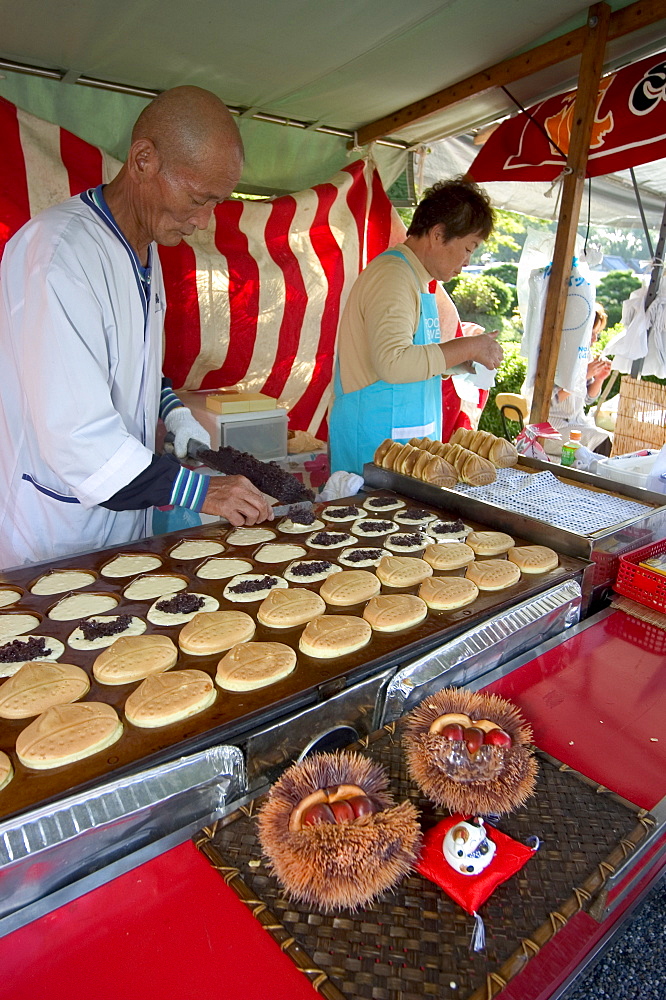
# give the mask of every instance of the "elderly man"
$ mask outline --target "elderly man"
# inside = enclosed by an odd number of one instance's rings
[[[165,295],[156,243],[171,246],[208,225],[214,206],[229,196],[240,177],[243,163],[242,143],[235,122],[224,104],[213,93],[194,87],[180,87],[163,93],[145,108],[135,124],[127,160],[112,183],[88,191],[36,216],[8,242],[0,271],[0,437],[0,568],[56,559],[78,552],[125,543],[150,534],[152,507],[173,504],[227,518],[233,525],[252,524],[273,517],[263,495],[244,477],[205,477],[185,469],[171,456],[153,454],[158,415],[175,436],[175,453],[184,457],[188,438],[209,439],[160,374]]]

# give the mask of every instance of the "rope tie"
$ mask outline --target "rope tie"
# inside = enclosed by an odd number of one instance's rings
[[[553,911],[548,915],[550,920],[553,933],[553,935],[557,933],[559,929],[565,926],[567,922],[567,920],[562,914],[557,911]]]
[[[280,945],[281,950],[285,951],[289,948],[294,944],[296,939],[293,937],[289,937],[283,941]],[[278,929],[281,925],[277,924],[273,925],[273,929]],[[271,927],[266,929],[272,929]]]
[[[529,958],[528,952],[532,952],[532,955],[536,955],[540,951],[540,947],[534,942],[529,938],[524,938],[521,942],[522,949],[524,954]]]
[[[505,988],[508,982],[502,976],[495,972],[492,972],[486,976],[486,987],[488,1000],[492,1000],[496,993]],[[498,987],[497,991],[494,987]]]
[[[328,980],[328,976],[320,970],[302,970],[304,971],[313,974],[316,972],[320,973],[311,981],[314,988],[320,993],[320,987]]]
[[[595,790],[596,794],[603,794],[608,792],[609,791],[607,787],[601,784],[597,786]]]
[[[636,845],[632,842],[626,839],[622,839],[618,842],[623,851],[623,856],[626,857],[634,850]]]
[[[615,867],[611,865],[607,862],[600,862],[597,867],[598,867],[602,880],[605,882],[609,876],[615,873]]]
[[[579,887],[574,887],[573,892],[577,900],[579,909],[582,909],[585,902],[589,901],[592,897],[590,893],[584,889]]]
[[[243,900],[248,906],[252,910],[253,916],[258,917],[262,913],[267,910],[266,904],[259,900]]]
[[[559,766],[558,770],[561,772],[568,772],[572,770],[572,768],[566,764],[565,765],[564,763]]]

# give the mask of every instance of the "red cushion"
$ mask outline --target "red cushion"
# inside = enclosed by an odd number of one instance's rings
[[[454,870],[445,859],[442,847],[444,836],[449,829],[467,817],[457,814],[443,820],[425,833],[420,857],[415,867],[418,872],[438,885],[469,914],[475,914],[496,888],[516,873],[534,853],[534,849],[517,841],[495,828],[485,824],[488,838],[494,842],[497,848],[494,858],[484,871],[478,875],[466,876]]]

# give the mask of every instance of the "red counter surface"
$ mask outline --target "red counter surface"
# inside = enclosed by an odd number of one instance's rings
[[[0,940],[0,1000],[31,1000],[40,995],[53,1000],[102,1000],[147,997],[151,1000],[189,1000],[220,997],[230,1000],[311,1000],[318,995],[194,846],[187,842]],[[647,644],[645,627],[617,611],[577,631],[558,644],[487,687],[517,703],[534,726],[536,743],[546,751],[645,808],[652,808],[666,793],[666,674],[663,656]],[[547,1000],[595,947],[609,929],[580,912],[502,992],[502,1000]],[[612,917],[615,922],[642,890],[641,883]],[[659,865],[642,877],[644,886],[656,877]]]

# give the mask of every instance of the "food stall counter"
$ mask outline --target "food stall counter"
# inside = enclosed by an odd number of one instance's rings
[[[0,940],[0,963],[13,1000],[22,1000],[41,990],[52,997],[116,996],[146,988],[158,1000],[177,1000],[206,994],[223,984],[225,1000],[316,996],[310,984],[251,915],[253,904],[243,903],[224,882],[229,872],[218,872],[187,842]],[[544,750],[653,812],[658,828],[626,881],[608,892],[606,919],[598,920],[586,912],[577,913],[500,992],[501,1000],[556,1000],[571,977],[580,971],[665,870],[662,800],[666,794],[665,740],[651,731],[665,717],[666,687],[657,637],[649,636],[653,649],[646,648],[645,629],[621,612],[608,609],[569,630],[566,634],[479,679],[473,686],[508,697],[522,708]]]

